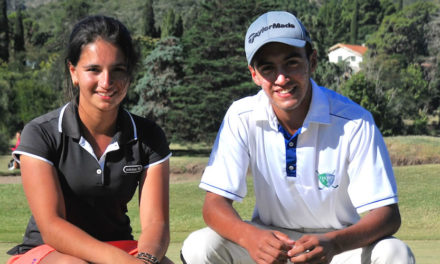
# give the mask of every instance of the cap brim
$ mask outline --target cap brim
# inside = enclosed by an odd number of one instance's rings
[[[307,41],[303,40],[288,38],[273,38],[266,41],[260,43],[259,47],[250,53],[247,59],[248,63],[249,66],[254,56],[260,48],[261,49],[265,44],[276,42],[285,44],[296,47],[302,48],[306,45]]]

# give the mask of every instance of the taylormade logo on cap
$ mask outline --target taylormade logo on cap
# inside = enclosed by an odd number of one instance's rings
[[[251,24],[248,29],[245,40],[245,50],[248,64],[251,64],[252,59],[257,51],[264,45],[271,42],[278,42],[297,47],[304,47],[307,42],[311,43],[311,40],[307,31],[300,21],[292,14],[284,11],[271,11],[262,15]]]
[[[276,25],[275,23],[271,25],[267,27],[267,26],[260,29],[258,32],[250,34],[249,39],[248,38],[249,43],[253,43],[255,38],[261,35],[261,33],[262,33],[273,28],[273,29],[280,28],[285,28],[289,27],[294,28],[296,27],[294,25],[290,23],[284,24],[277,23]]]

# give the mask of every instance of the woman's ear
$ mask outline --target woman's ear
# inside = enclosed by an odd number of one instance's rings
[[[68,66],[72,82],[74,86],[78,86],[79,82],[77,76],[76,68],[72,63],[68,62]]]

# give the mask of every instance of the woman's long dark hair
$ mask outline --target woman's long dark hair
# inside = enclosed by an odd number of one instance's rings
[[[118,47],[124,54],[126,61],[127,72],[129,76],[129,80],[131,80],[136,66],[138,57],[133,45],[131,36],[127,28],[119,21],[113,18],[101,15],[97,15],[93,16],[89,16],[79,21],[74,27],[70,35],[65,60],[65,68],[66,90],[68,99],[74,99],[78,93],[78,89],[73,84],[70,75],[69,68],[69,64],[76,66],[80,58],[83,47],[90,43],[92,43],[98,39],[102,39]]]

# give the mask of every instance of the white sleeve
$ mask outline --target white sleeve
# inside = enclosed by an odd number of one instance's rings
[[[232,105],[226,114],[218,133],[210,157],[209,162],[203,174],[199,187],[207,191],[215,193],[235,201],[241,201],[247,195],[246,176],[249,163],[248,139],[248,127],[246,119],[242,118],[239,113],[234,112]]]
[[[391,163],[385,143],[380,132],[374,123],[373,119],[370,114],[366,119],[361,121],[350,143],[350,153],[348,171],[350,182],[348,192],[352,202],[359,214],[363,212],[398,202],[397,193],[397,188]]]

